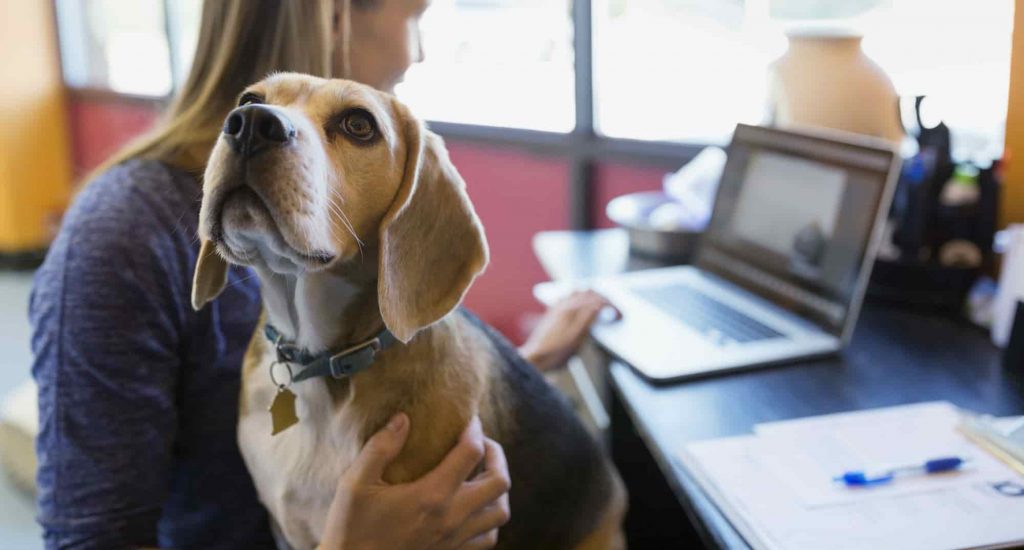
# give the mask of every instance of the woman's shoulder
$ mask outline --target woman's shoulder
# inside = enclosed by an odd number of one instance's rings
[[[201,194],[201,189],[196,179],[187,173],[159,162],[146,160],[131,160],[106,170],[84,186],[63,217],[60,230],[50,249],[45,267],[64,261],[93,262],[103,265],[117,261],[142,261],[146,258],[186,263],[194,253],[196,228]]]
[[[133,159],[107,169],[84,186],[67,213],[65,222],[87,221],[94,217],[110,220],[123,216],[141,221],[158,222],[181,218],[185,221],[197,217],[201,190],[200,184],[193,176],[179,169],[155,160]]]

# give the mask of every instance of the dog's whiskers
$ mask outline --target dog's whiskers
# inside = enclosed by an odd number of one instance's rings
[[[328,215],[328,220],[330,228],[332,238],[338,241],[339,237],[341,228],[338,221],[332,215]],[[335,210],[333,205],[329,204],[328,207],[332,214]]]
[[[329,204],[328,207],[330,212],[329,217],[332,235],[335,239],[339,239],[340,235],[347,233],[348,229],[343,226],[343,222],[340,221],[340,216],[338,212],[338,208],[334,204]]]
[[[357,241],[360,246],[364,244],[355,232],[353,227],[339,204],[336,201],[334,196],[328,198],[328,207],[338,216],[339,220],[345,228],[352,236]]]
[[[331,210],[337,214],[342,224],[355,240],[359,249],[361,258],[362,257],[364,245],[363,241],[359,238],[354,229],[354,228],[342,209],[340,205],[335,202],[335,196],[328,196],[328,205]]]

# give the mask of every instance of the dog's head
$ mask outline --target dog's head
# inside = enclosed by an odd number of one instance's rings
[[[359,259],[362,247],[377,253],[377,292],[381,315],[386,325],[401,341],[407,341],[418,331],[454,310],[473,280],[486,266],[488,253],[484,233],[465,191],[465,184],[449,160],[441,138],[431,133],[396,98],[351,81],[329,80],[294,74],[277,74],[247,88],[226,120],[205,172],[199,230],[202,245],[194,279],[192,302],[196,310],[217,296],[226,283],[227,261],[291,276],[326,270],[344,270],[347,263]]]

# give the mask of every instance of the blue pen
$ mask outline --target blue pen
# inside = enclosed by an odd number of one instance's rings
[[[840,482],[850,487],[858,487],[883,484],[890,482],[898,476],[910,474],[931,474],[956,470],[967,463],[967,459],[959,457],[942,457],[929,460],[921,464],[901,466],[879,472],[849,471],[832,479],[836,482]]]

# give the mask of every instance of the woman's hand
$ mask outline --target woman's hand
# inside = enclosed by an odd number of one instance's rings
[[[501,445],[483,436],[479,419],[474,417],[456,445],[436,468],[416,481],[392,486],[381,479],[387,465],[398,456],[409,434],[409,418],[400,412],[392,418],[387,426],[370,438],[355,461],[342,476],[327,518],[321,549],[342,550],[385,549],[486,549],[496,545],[498,528],[510,519],[508,495],[510,484],[507,466]],[[484,471],[468,479],[482,459]]]
[[[592,290],[575,292],[551,306],[545,313],[525,344],[519,350],[522,356],[543,372],[563,365],[578,350],[594,321],[604,308],[611,306],[607,299]]]

